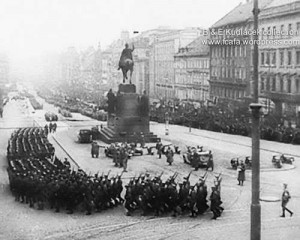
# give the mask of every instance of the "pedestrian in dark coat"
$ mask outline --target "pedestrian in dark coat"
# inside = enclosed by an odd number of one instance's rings
[[[47,123],[44,127],[44,131],[46,136],[47,136],[49,131]]]
[[[213,172],[214,168],[213,156],[211,152],[212,151],[209,151],[209,155],[207,165],[206,171],[207,170],[208,170],[210,167]]]
[[[162,144],[159,140],[156,145],[157,153],[159,157],[160,160],[161,158],[163,145]]]
[[[123,172],[127,172],[127,168],[128,156],[128,152],[122,147],[120,154],[120,156],[122,164],[121,164],[123,167]]]
[[[99,155],[99,149],[100,147],[97,142],[93,142],[92,144],[91,151],[92,158],[96,157],[97,159]]]
[[[52,126],[53,133],[55,133],[57,128],[57,124],[54,122]]]
[[[293,212],[286,207],[291,197],[289,191],[287,189],[287,184],[284,184],[284,189],[282,195],[282,199],[281,203],[282,209],[282,213],[281,217],[285,217],[285,211],[288,211],[290,214],[291,217],[293,214]]]
[[[52,133],[53,129],[53,125],[51,121],[49,124],[49,132]]]
[[[169,165],[173,165],[172,164],[174,160],[173,155],[174,157],[174,152],[173,151],[169,146],[166,154],[167,159],[167,163],[168,161]]]
[[[239,164],[237,171],[238,169],[238,176],[237,181],[238,179],[238,185],[244,186],[243,185],[244,180],[245,182],[245,169],[246,171],[245,165],[243,161],[241,161],[240,166]]]

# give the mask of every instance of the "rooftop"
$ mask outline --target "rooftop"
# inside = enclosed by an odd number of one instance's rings
[[[204,40],[208,38],[205,36],[201,36],[199,37],[189,44],[184,48],[181,49],[181,52],[179,49],[179,53],[176,54],[176,56],[187,56],[204,55],[208,55],[209,53],[209,46],[203,43]]]
[[[241,3],[222,18],[214,24],[213,24],[211,28],[217,28],[228,25],[229,24],[235,24],[240,22],[244,22],[252,18],[253,16],[252,10],[253,10],[253,1],[249,1],[245,3]],[[278,2],[289,1],[293,1],[291,0],[259,0],[259,9],[261,10],[263,9],[274,1]]]

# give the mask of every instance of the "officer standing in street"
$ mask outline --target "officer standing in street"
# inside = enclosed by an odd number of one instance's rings
[[[290,214],[291,217],[293,214],[293,212],[286,207],[291,197],[289,191],[287,189],[287,184],[283,184],[284,189],[282,195],[282,199],[281,203],[282,209],[282,213],[281,217],[285,217],[285,211],[288,211]]]
[[[159,157],[160,160],[162,155],[162,150],[163,146],[160,140],[159,139],[156,145],[157,153]]]
[[[92,144],[91,151],[92,158],[96,157],[97,159],[99,156],[99,149],[100,147],[97,142],[94,141]]]

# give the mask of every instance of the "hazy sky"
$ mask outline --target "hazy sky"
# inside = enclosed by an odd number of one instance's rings
[[[6,50],[13,64],[21,64],[24,66],[45,53],[60,52],[70,46],[74,46],[78,49],[84,49],[91,45],[96,46],[100,41],[103,49],[111,42],[119,37],[122,30],[135,31],[141,31],[155,28],[159,26],[168,26],[176,28],[181,28],[190,26],[199,27],[209,27],[241,2],[241,0],[0,0],[0,51]]]

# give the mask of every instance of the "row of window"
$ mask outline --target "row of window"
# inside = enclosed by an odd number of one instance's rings
[[[167,54],[171,54],[174,53],[174,47],[172,42],[167,42],[169,43],[160,44],[155,46],[155,51],[157,55]]]
[[[177,68],[209,68],[209,59],[198,59],[196,60],[179,61],[177,61],[175,62],[174,67]]]
[[[212,87],[211,93],[212,91],[213,96],[216,96],[226,98],[237,99],[245,97],[245,91],[243,90],[234,89],[230,88],[218,87]]]
[[[231,45],[233,46],[228,45],[222,46],[221,45],[216,47],[211,47],[212,54],[211,54],[213,58],[218,58],[223,57],[221,58],[230,57],[246,57],[247,55],[247,45]]]
[[[275,26],[270,26],[265,28],[261,28],[260,40],[261,39],[274,39],[291,37],[300,35],[300,22],[298,22],[294,24],[290,23],[286,25],[285,24],[281,24],[279,27]]]
[[[260,86],[261,92],[266,91],[278,91],[283,92],[292,93],[292,79],[288,78],[285,80],[282,78],[279,79],[279,82],[276,81],[276,77],[275,76],[273,77],[261,77],[260,82]],[[295,89],[294,89],[296,93],[300,93],[300,79],[295,79]],[[276,89],[276,82],[279,85]]]
[[[246,69],[244,68],[225,67],[224,67],[216,67],[212,68],[212,73],[211,71],[212,76],[221,78],[225,78],[242,79],[246,79]]]
[[[282,50],[278,51],[274,50],[269,50],[271,51],[261,51],[260,55],[260,65],[265,66],[277,66],[275,65],[279,64],[279,66],[285,66],[300,65],[300,50],[295,51],[289,50]],[[279,52],[278,60],[277,58],[277,52]]]
[[[188,77],[185,75],[176,75],[175,77],[175,81],[176,83],[187,84],[192,84],[198,82],[196,83],[200,83],[204,84],[203,83],[208,81],[209,80],[208,76],[203,77],[205,76],[200,77],[194,76],[193,77],[189,76]]]

